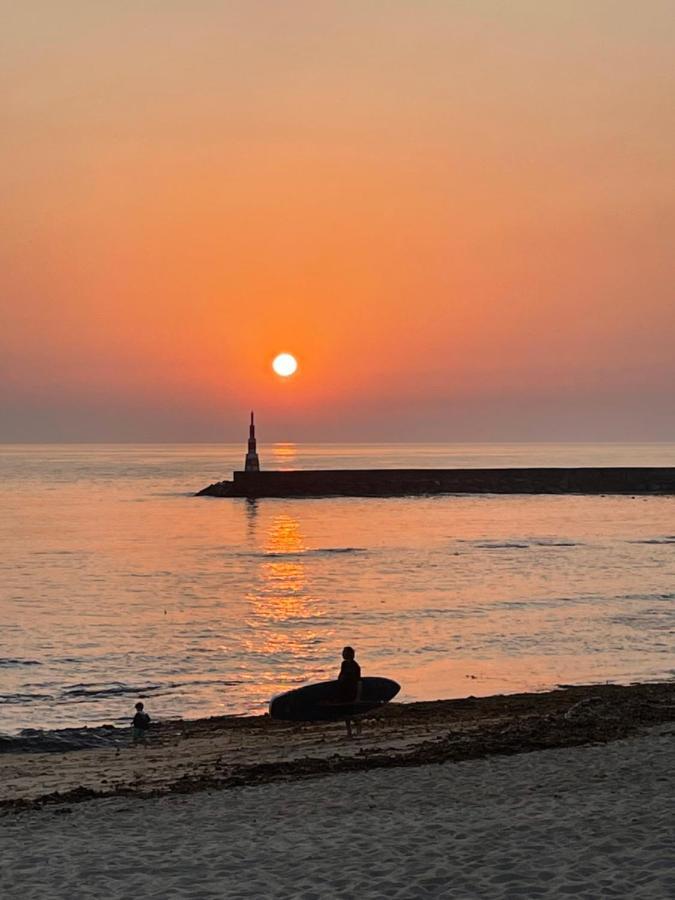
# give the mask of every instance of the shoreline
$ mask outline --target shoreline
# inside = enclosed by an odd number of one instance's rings
[[[611,684],[566,686],[554,691],[392,704],[363,717],[363,736],[348,742],[342,723],[306,724],[275,722],[267,716],[228,716],[188,721],[172,720],[155,724],[147,747],[131,747],[127,729],[76,729],[77,734],[108,732],[98,747],[65,748],[57,742],[49,749],[16,749],[0,751],[0,813],[39,808],[45,805],[76,803],[97,798],[134,797],[141,799],[305,779],[344,772],[411,767],[525,753],[539,750],[607,743],[635,735],[645,728],[675,721],[675,681],[620,686]]]

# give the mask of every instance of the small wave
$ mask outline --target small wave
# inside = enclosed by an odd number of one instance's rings
[[[517,542],[486,542],[478,543],[476,546],[481,549],[491,550],[512,549],[528,549],[531,545],[528,543]]]
[[[285,559],[296,559],[304,557],[308,555],[309,551],[290,551],[288,552],[268,552],[257,554],[252,554],[255,558],[264,559],[274,559],[278,558]]]
[[[32,555],[37,556],[66,556],[77,555],[81,553],[87,551],[71,550],[49,550],[47,551],[33,551]]]
[[[0,705],[13,705],[28,704],[36,700],[52,700],[55,698],[50,694],[32,693],[16,693],[12,694],[0,694]]]
[[[630,543],[652,545],[664,545],[675,544],[675,536],[664,536],[666,537],[647,539],[642,539],[630,541]]]
[[[544,548],[553,547],[571,547],[578,546],[577,542],[563,539],[531,538],[518,539],[501,541],[477,541],[462,539],[457,539],[456,543],[470,544],[479,549],[493,550],[508,549],[527,549],[533,547],[540,547]]]
[[[308,551],[313,554],[332,554],[355,553],[362,553],[366,552],[366,548],[352,547],[347,547],[343,548],[337,547],[339,548],[319,548]]]
[[[536,539],[531,541],[532,545],[543,547],[571,547],[578,546],[577,542],[572,541],[558,540]]]
[[[38,666],[43,664],[36,660],[15,658],[0,658],[0,668],[7,668],[19,666]]]
[[[319,548],[303,549],[291,551],[268,551],[256,553],[239,553],[234,555],[242,558],[269,559],[280,558],[287,559],[298,558],[302,558],[310,556],[318,556],[342,554],[358,554],[367,552],[366,548],[350,547],[338,547],[336,548]]]
[[[62,694],[65,698],[82,697],[107,697],[128,694],[141,694],[152,693],[162,689],[162,685],[157,684],[141,685],[130,685],[116,682],[106,685],[91,683],[76,684],[63,689]]]
[[[197,686],[204,686],[202,685],[213,686],[219,685],[222,686],[235,686],[244,683],[240,680],[226,679],[197,679],[180,682],[169,682],[163,686],[166,689],[187,688]]]
[[[532,609],[553,609],[587,603],[588,598],[584,597],[574,597],[561,596],[557,597],[541,598],[533,597],[528,599],[498,600],[492,605],[501,609],[523,609],[527,610]]]
[[[437,608],[432,607],[426,608],[417,608],[409,610],[391,610],[385,609],[362,611],[355,611],[350,614],[350,618],[365,624],[378,625],[384,622],[405,622],[409,620],[413,622],[426,619],[473,619],[487,614],[487,610],[474,606],[461,608],[457,607]],[[335,618],[335,622],[338,627],[342,620]]]
[[[153,572],[142,573],[138,572],[124,573],[121,577],[130,578],[150,579],[158,577],[166,577],[171,575],[171,573],[167,571],[157,571]]]
[[[170,681],[159,684],[129,685],[122,683],[113,683],[108,685],[86,684],[73,685],[62,690],[62,698],[69,700],[76,698],[85,698],[100,699],[126,695],[142,695],[151,694],[156,695],[161,692],[206,685],[235,686],[241,684],[241,681],[233,679],[194,679],[183,681]]]
[[[356,554],[366,552],[365,548],[346,547],[342,548],[317,548],[300,551],[279,552],[275,551],[268,552],[260,555],[266,558],[275,557],[285,558],[290,557],[318,556],[340,554]]]

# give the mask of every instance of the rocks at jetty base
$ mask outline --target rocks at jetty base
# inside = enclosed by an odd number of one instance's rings
[[[222,481],[210,485],[199,491],[194,495],[197,496],[228,497],[233,496],[232,489],[234,484],[230,481]]]

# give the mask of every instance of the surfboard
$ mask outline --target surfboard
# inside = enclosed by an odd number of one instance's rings
[[[361,687],[359,699],[353,702],[345,702],[340,700],[337,680],[312,684],[277,695],[269,702],[269,713],[271,718],[288,721],[330,721],[343,720],[361,715],[390,701],[400,690],[400,685],[393,680],[381,677],[363,677],[361,681]]]

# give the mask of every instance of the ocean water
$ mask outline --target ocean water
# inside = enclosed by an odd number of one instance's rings
[[[596,496],[446,496],[380,499],[344,498],[251,501],[193,497],[193,492],[243,466],[243,445],[0,445],[1,538],[0,575],[0,732],[126,722],[139,696],[154,718],[262,712],[271,695],[306,682],[334,677],[344,643],[354,645],[364,673],[393,677],[403,684],[401,699],[429,699],[549,688],[561,684],[675,678],[675,498]],[[271,468],[410,467],[533,465],[675,465],[675,445],[277,445],[259,446],[263,466]]]

